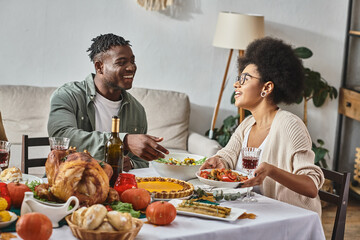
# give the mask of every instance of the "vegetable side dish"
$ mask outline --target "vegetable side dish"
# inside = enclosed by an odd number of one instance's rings
[[[201,171],[200,173],[200,177],[207,179],[218,181],[231,182],[242,182],[248,179],[248,177],[240,174],[231,170],[232,169],[213,169],[210,171]]]

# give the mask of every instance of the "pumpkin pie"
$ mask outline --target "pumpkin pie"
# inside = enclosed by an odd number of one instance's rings
[[[181,198],[189,196],[193,194],[194,188],[192,184],[184,181],[172,178],[156,177],[146,177],[144,178],[136,177],[138,188],[146,189],[151,193],[153,197],[163,199]]]

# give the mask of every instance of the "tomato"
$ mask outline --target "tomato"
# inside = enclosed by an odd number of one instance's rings
[[[200,176],[201,177],[207,179],[208,179],[208,172],[204,171],[201,171]]]
[[[231,181],[236,181],[237,179],[237,174],[233,172],[229,172],[227,175],[229,179],[233,180]]]
[[[7,184],[5,183],[0,182],[0,197],[4,198],[7,202],[8,204],[8,208],[7,206],[6,210],[9,210],[11,206],[11,200],[9,192],[7,186]]]
[[[233,182],[235,181],[231,179],[226,175],[222,175],[221,181],[228,182]]]
[[[112,207],[108,205],[105,205],[105,206],[108,212],[109,211],[113,211]]]

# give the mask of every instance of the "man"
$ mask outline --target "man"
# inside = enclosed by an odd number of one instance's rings
[[[153,160],[168,154],[168,150],[158,144],[163,138],[146,135],[147,129],[146,115],[143,106],[131,95],[126,91],[132,87],[133,80],[137,67],[135,63],[135,57],[132,51],[130,43],[122,37],[111,34],[105,34],[92,39],[93,43],[88,50],[90,59],[94,64],[96,73],[88,76],[84,81],[67,83],[55,91],[51,98],[51,106],[48,124],[48,136],[69,137],[71,146],[76,146],[79,151],[88,150],[95,159],[104,160],[105,150],[104,145],[110,136],[111,128],[111,117],[116,114],[120,119],[120,137],[123,141],[126,156],[124,160],[123,170],[127,171],[132,168],[148,167],[148,161]]]

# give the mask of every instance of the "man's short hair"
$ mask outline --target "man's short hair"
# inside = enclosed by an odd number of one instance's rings
[[[123,37],[115,35],[111,33],[107,33],[109,34],[100,35],[92,39],[93,42],[87,52],[90,52],[89,56],[92,62],[94,62],[94,60],[98,54],[103,53],[109,50],[111,47],[116,46],[131,46],[129,41],[124,39]]]

